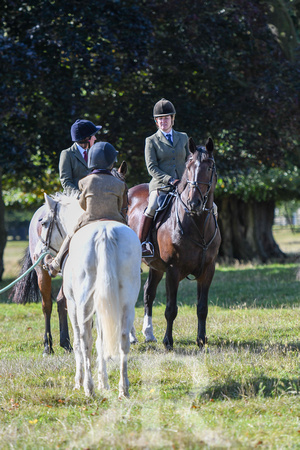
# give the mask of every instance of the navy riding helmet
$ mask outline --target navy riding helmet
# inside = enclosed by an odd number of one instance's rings
[[[75,123],[74,122],[71,128],[71,137],[73,142],[79,142],[87,138],[87,137],[95,135],[102,127],[103,126],[97,125],[99,126],[94,125],[91,121],[79,119],[77,119]]]

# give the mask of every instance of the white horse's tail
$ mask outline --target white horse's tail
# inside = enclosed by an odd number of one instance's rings
[[[103,335],[103,348],[105,360],[109,357],[117,356],[119,353],[121,334],[121,307],[119,299],[119,280],[117,270],[118,252],[117,243],[117,239],[115,231],[109,227],[105,227],[96,243],[96,249],[98,256],[98,262],[96,282],[95,302],[94,306]]]

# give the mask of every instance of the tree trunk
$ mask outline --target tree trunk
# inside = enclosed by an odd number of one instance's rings
[[[222,238],[222,242],[219,253],[221,260],[230,261],[236,259],[240,261],[248,261],[257,260],[262,262],[266,262],[271,259],[282,259],[286,257],[275,242],[272,231],[272,227],[274,219],[275,202],[271,201],[265,202],[259,202],[249,201],[247,203],[233,196],[217,201],[218,209],[218,221],[220,228]]]
[[[7,236],[5,226],[5,219],[4,212],[5,208],[2,195],[2,169],[0,166],[0,281],[2,280],[2,276],[4,271],[4,266],[3,257],[4,251],[6,244]]]

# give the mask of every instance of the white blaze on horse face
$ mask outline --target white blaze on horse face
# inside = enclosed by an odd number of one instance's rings
[[[50,249],[46,246],[47,239],[47,235],[51,219],[50,214],[50,212],[46,214],[46,215],[41,221],[41,232],[39,240],[36,245],[35,247],[33,256],[34,260],[37,260],[40,255]]]

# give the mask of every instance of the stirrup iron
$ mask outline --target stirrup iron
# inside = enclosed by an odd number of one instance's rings
[[[142,252],[142,258],[146,258],[153,257],[154,255],[154,247],[152,243],[153,242],[147,241],[143,241],[141,245],[145,247],[144,249],[145,253],[147,251],[150,253],[147,255],[143,255],[143,249]]]

